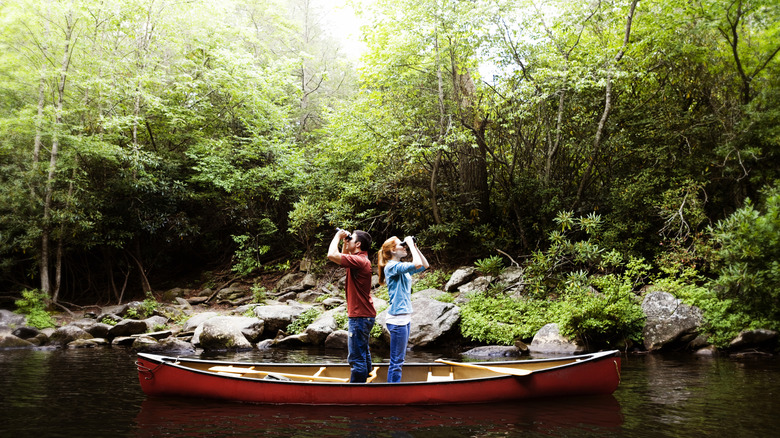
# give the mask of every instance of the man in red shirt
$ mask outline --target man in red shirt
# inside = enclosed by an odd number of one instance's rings
[[[371,264],[367,253],[372,241],[370,234],[360,230],[356,230],[351,234],[344,230],[339,229],[330,244],[328,252],[328,259],[346,268],[347,273],[346,286],[347,307],[349,322],[348,361],[351,367],[351,383],[365,383],[372,366],[369,344],[370,333],[375,321],[376,313],[371,295],[371,285],[372,273]],[[337,249],[342,238],[344,241],[341,252]]]

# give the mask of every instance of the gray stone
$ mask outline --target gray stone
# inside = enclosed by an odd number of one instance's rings
[[[435,300],[422,298],[414,301],[411,322],[409,344],[415,347],[423,347],[435,344],[451,336],[459,334],[460,309],[452,303],[445,303]]]
[[[702,322],[702,313],[698,308],[684,304],[667,292],[656,291],[646,294],[641,307],[647,318],[643,330],[644,346],[649,351],[656,351],[668,346],[686,344],[695,339],[697,335],[697,331]]]
[[[332,349],[348,349],[348,339],[349,335],[348,331],[344,330],[336,330],[329,335],[326,339],[324,343],[325,348]]]
[[[522,355],[522,351],[516,346],[497,346],[482,346],[473,348],[463,353],[464,356],[479,358],[482,357],[518,357]]]
[[[21,327],[26,325],[26,317],[15,313],[5,309],[0,309],[0,326],[12,330],[16,328]]]
[[[476,268],[472,267],[461,267],[454,272],[451,276],[444,288],[448,292],[456,291],[460,286],[469,282],[474,278],[477,274]]]
[[[204,350],[248,350],[252,348],[251,343],[246,338],[242,332],[243,328],[259,321],[255,318],[232,316],[219,316],[208,319],[197,329],[193,338],[193,343],[197,337],[197,342]]]
[[[742,331],[737,337],[730,342],[729,349],[733,350],[751,348],[758,348],[776,343],[778,338],[778,332],[773,330],[763,329],[758,329],[754,330]]]
[[[254,313],[256,317],[263,320],[265,325],[265,333],[267,337],[274,336],[275,333],[286,330],[287,326],[300,316],[303,313],[311,307],[298,304],[297,302],[291,302],[287,305],[279,305],[261,306],[254,308]]]
[[[5,349],[34,348],[37,345],[27,340],[22,339],[13,335],[9,333],[0,333],[0,350]]]
[[[109,338],[113,338],[121,336],[129,336],[137,334],[141,334],[147,332],[149,328],[146,322],[147,321],[130,319],[125,319],[109,329],[108,336]]]
[[[542,327],[535,335],[529,348],[532,353],[550,353],[573,354],[585,352],[586,348],[575,341],[566,338],[561,335],[558,324],[554,323],[550,323]]]
[[[91,339],[93,336],[77,326],[68,325],[58,328],[49,338],[50,343],[61,346],[64,346],[78,339]]]

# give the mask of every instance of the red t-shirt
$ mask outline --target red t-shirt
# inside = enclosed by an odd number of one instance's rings
[[[348,317],[376,317],[376,313],[371,295],[371,288],[372,274],[371,263],[365,251],[362,251],[356,254],[341,254],[341,266],[347,268],[346,290]]]

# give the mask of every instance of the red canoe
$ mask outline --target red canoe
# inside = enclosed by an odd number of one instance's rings
[[[346,364],[287,364],[232,362],[179,358],[140,353],[136,363],[142,389],[148,396],[184,396],[256,403],[322,405],[423,405],[489,403],[547,397],[612,394],[620,382],[620,356],[618,350],[574,356],[532,360],[489,362],[406,363],[403,368],[403,380],[399,383],[386,383],[387,364],[376,364],[369,383],[349,384],[350,367]]]

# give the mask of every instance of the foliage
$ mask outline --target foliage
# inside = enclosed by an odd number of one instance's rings
[[[505,269],[503,263],[503,259],[499,256],[494,255],[492,256],[478,260],[474,263],[478,271],[482,274],[487,276],[496,277],[500,276]]]
[[[265,286],[254,284],[251,288],[252,298],[252,302],[255,303],[263,304],[267,298],[268,294],[267,288]]]
[[[349,319],[347,314],[346,311],[342,311],[344,312],[338,312],[334,314],[334,318],[336,322],[336,325],[337,329],[344,330],[348,330],[348,319]]]
[[[141,302],[139,306],[135,307],[128,308],[126,313],[129,318],[138,319],[144,319],[153,316],[157,310],[160,306],[160,304],[154,297],[150,290],[146,294],[146,298]]]
[[[39,290],[25,290],[21,292],[22,298],[15,301],[18,312],[27,316],[27,325],[41,329],[55,327],[56,325],[51,315],[46,309],[47,295]]]
[[[550,321],[547,317],[552,311],[554,303],[542,300],[515,300],[505,296],[493,297],[482,294],[476,294],[461,309],[461,333],[466,337],[475,341],[505,345],[510,345],[517,339],[527,339],[533,336],[539,329]]]
[[[232,270],[242,275],[248,275],[262,267],[262,256],[266,254],[270,249],[270,245],[261,243],[272,240],[277,231],[276,226],[269,219],[265,218],[259,222],[257,234],[253,235],[248,235],[232,236],[234,242],[239,246],[235,252]]]
[[[437,289],[441,290],[444,286],[449,278],[449,273],[443,270],[426,270],[421,276],[418,281],[415,282],[412,287],[412,293],[413,293],[428,289]]]
[[[750,200],[741,208],[725,219],[718,222],[711,230],[716,259],[717,278],[712,281],[711,286],[717,291],[718,297],[726,303],[755,317],[772,321],[780,321],[780,185],[767,190],[763,208],[755,208]]]
[[[286,331],[287,333],[292,335],[301,333],[313,322],[319,317],[322,312],[320,308],[316,307],[311,307],[305,311],[291,323],[287,326]]]

